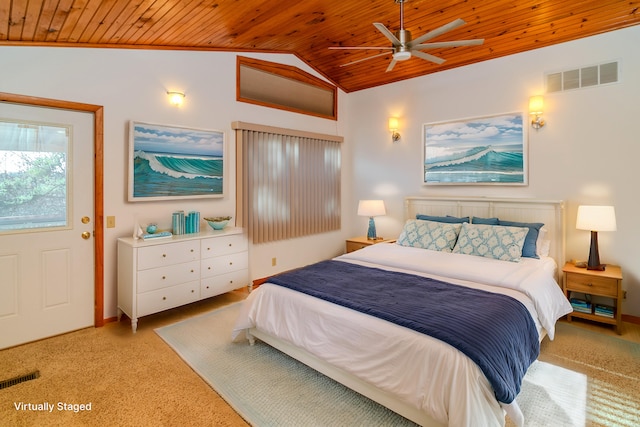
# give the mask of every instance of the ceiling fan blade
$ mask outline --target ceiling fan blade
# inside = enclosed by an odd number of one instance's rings
[[[379,54],[371,56],[370,56],[360,59],[344,64],[341,64],[340,67],[342,67],[354,64],[368,60],[376,58],[381,56],[388,55],[390,54],[387,52],[386,52]]]
[[[413,50],[412,51],[412,56],[415,56],[428,61],[433,62],[437,64],[441,64],[446,61],[445,60],[441,58],[435,56],[421,51]]]
[[[410,47],[420,44],[425,41],[436,37],[444,33],[454,29],[466,23],[464,20],[459,18],[434,30],[427,33],[408,43]]]
[[[397,61],[394,59],[392,59],[387,68],[385,72],[391,72],[394,67]]]
[[[391,41],[394,46],[398,45],[402,44],[401,43],[396,36],[381,23],[374,23],[373,25],[386,37]]]
[[[483,43],[485,39],[471,39],[473,40],[468,40],[448,41],[442,42],[424,43],[412,46],[412,49],[427,49],[442,48],[462,46],[479,45]]]
[[[327,49],[336,50],[391,50],[394,48],[389,46],[383,47],[379,47],[381,46],[375,47],[355,46],[353,47],[330,47]]]

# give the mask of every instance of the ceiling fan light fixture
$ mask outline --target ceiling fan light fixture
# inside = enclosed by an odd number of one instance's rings
[[[393,57],[395,61],[404,61],[410,59],[411,57],[412,56],[410,51],[398,51],[393,54]]]

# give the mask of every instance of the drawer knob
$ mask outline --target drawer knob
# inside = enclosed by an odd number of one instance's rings
[[[211,270],[211,267],[208,267],[208,270]]]
[[[207,251],[211,250],[211,248],[207,247]]]
[[[594,285],[592,283],[588,283],[588,287],[589,285],[590,287]]]
[[[232,244],[230,243],[227,245],[230,247],[232,247]]]
[[[191,292],[192,293],[196,292],[192,289]]]
[[[162,254],[162,257],[166,258],[166,254]]]
[[[193,271],[195,270],[191,269],[191,273],[195,272]]]
[[[194,252],[193,248],[192,250],[191,248],[191,252]]]
[[[229,262],[229,265],[233,265],[233,262]]]
[[[209,289],[209,286],[206,286],[206,289]]]
[[[163,297],[162,300],[166,300],[166,297]]]
[[[166,278],[166,276],[162,276],[162,279],[165,280]]]

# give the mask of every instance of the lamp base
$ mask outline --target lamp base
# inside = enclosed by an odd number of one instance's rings
[[[598,245],[598,238],[597,231],[591,231],[591,240],[589,256],[587,266],[587,270],[604,271],[606,265],[600,263]]]
[[[370,240],[378,240],[376,233],[376,229],[374,220],[373,216],[369,218],[369,223],[367,235],[367,239]]]

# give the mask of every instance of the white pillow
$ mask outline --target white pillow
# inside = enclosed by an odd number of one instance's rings
[[[452,253],[458,253],[515,262],[521,261],[522,253],[522,248],[529,229],[522,227],[501,226],[497,225],[473,224],[463,223],[457,242]]]
[[[456,242],[462,224],[458,223],[445,223],[432,221],[413,219],[407,220],[397,241],[399,245],[446,252],[451,252]]]
[[[539,231],[538,238],[536,244],[536,254],[540,257],[548,257],[550,250],[550,245],[551,241],[547,236],[549,233],[546,227],[542,227]]]

